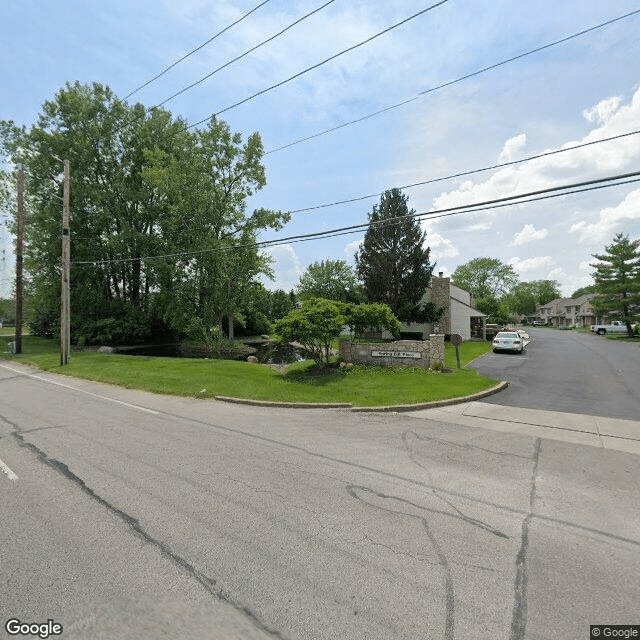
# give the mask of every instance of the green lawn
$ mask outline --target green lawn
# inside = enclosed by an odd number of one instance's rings
[[[497,381],[479,376],[476,371],[468,369],[455,370],[451,373],[439,373],[411,367],[355,367],[348,371],[336,370],[324,375],[313,375],[313,362],[302,362],[291,366],[284,375],[266,366],[239,361],[149,357],[103,354],[87,351],[72,353],[69,364],[65,367],[59,366],[59,346],[54,341],[25,335],[22,356],[12,356],[4,352],[3,357],[29,363],[47,371],[159,393],[198,397],[212,397],[218,395],[263,400],[297,402],[344,402],[359,406],[378,406],[415,403],[463,396],[492,387]],[[461,348],[462,365],[492,349],[489,342],[465,342]],[[447,343],[445,363],[449,368],[456,369],[455,350]]]

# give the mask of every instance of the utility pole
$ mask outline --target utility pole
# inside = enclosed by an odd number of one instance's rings
[[[63,187],[63,207],[62,230],[62,249],[61,272],[61,353],[60,364],[64,365],[68,364],[70,345],[70,251],[69,218],[69,198],[70,174],[69,161],[64,159],[63,164],[64,170]]]
[[[23,309],[24,292],[23,277],[23,254],[25,223],[25,200],[24,196],[25,188],[25,172],[21,164],[17,174],[17,227],[16,250],[16,270],[15,313],[15,354],[22,354]]]

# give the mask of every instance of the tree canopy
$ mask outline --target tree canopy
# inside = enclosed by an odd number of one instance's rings
[[[353,268],[343,260],[332,260],[328,259],[310,264],[302,275],[296,288],[299,297],[303,300],[311,298],[322,298],[346,302],[358,301],[359,296],[357,279]]]
[[[233,315],[258,274],[270,274],[269,259],[254,246],[259,232],[265,229],[280,229],[289,218],[288,214],[260,209],[247,212],[247,198],[266,185],[262,141],[256,132],[244,140],[224,122],[213,118],[203,129],[189,130],[185,122],[165,110],[121,101],[106,87],[99,84],[84,85],[76,82],[61,89],[53,100],[46,102],[36,125],[26,132],[6,122],[0,129],[11,161],[29,165],[29,222],[27,230],[28,247],[25,262],[38,312],[33,327],[36,333],[50,333],[58,321],[60,249],[60,189],[49,178],[60,174],[61,166],[54,156],[71,161],[71,280],[72,336],[95,340],[96,323],[110,317],[118,328],[112,340],[141,340],[157,329],[181,331],[195,315],[209,328],[229,317],[229,337],[233,338]]]
[[[456,268],[451,277],[451,283],[458,287],[468,291],[474,296],[477,308],[489,316],[498,316],[501,298],[510,291],[518,283],[518,277],[511,265],[506,264],[495,258],[480,257],[472,260]]]
[[[590,264],[596,269],[593,274],[596,290],[599,295],[591,303],[596,312],[625,322],[629,336],[633,335],[632,324],[640,319],[640,241],[631,241],[627,235],[620,233],[614,237],[613,242],[605,247],[605,252],[601,254],[591,254],[598,262]]]
[[[363,328],[373,328],[386,329],[395,335],[401,330],[401,324],[386,304],[354,304],[319,298],[312,298],[304,301],[301,308],[292,310],[288,315],[275,323],[274,329],[279,339],[288,342],[297,342],[303,345],[319,367],[324,367],[329,361],[332,341],[339,336],[344,326],[350,324],[353,332]]]
[[[434,266],[430,262],[430,249],[426,244],[427,233],[421,229],[420,222],[413,217],[415,211],[408,209],[407,198],[398,188],[383,192],[380,201],[369,215],[369,225],[360,249],[356,255],[357,274],[363,285],[363,290],[367,301],[387,304],[398,319],[407,322],[427,320],[425,309],[421,301],[430,282]]]
[[[561,297],[560,284],[554,280],[538,280],[527,282],[520,282],[513,286],[509,292],[502,297],[501,301],[501,305],[507,312],[525,316],[533,313],[538,305],[547,303],[553,300]]]

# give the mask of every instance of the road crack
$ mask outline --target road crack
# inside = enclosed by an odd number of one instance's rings
[[[193,578],[208,592],[220,600],[228,603],[251,620],[256,627],[275,638],[286,640],[285,636],[277,630],[269,627],[259,616],[245,605],[234,600],[215,579],[209,577],[199,570],[186,559],[176,554],[169,546],[146,531],[137,519],[117,507],[99,495],[78,476],[70,470],[66,464],[49,456],[42,450],[34,444],[25,440],[24,436],[16,430],[12,434],[21,446],[30,450],[43,463],[52,468],[74,484],[84,493],[125,523],[134,534],[145,542],[154,546],[162,555],[180,568]]]

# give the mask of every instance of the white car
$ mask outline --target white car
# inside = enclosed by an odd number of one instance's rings
[[[492,342],[493,352],[502,351],[510,351],[522,354],[524,346],[524,341],[517,331],[500,331],[495,337]]]

